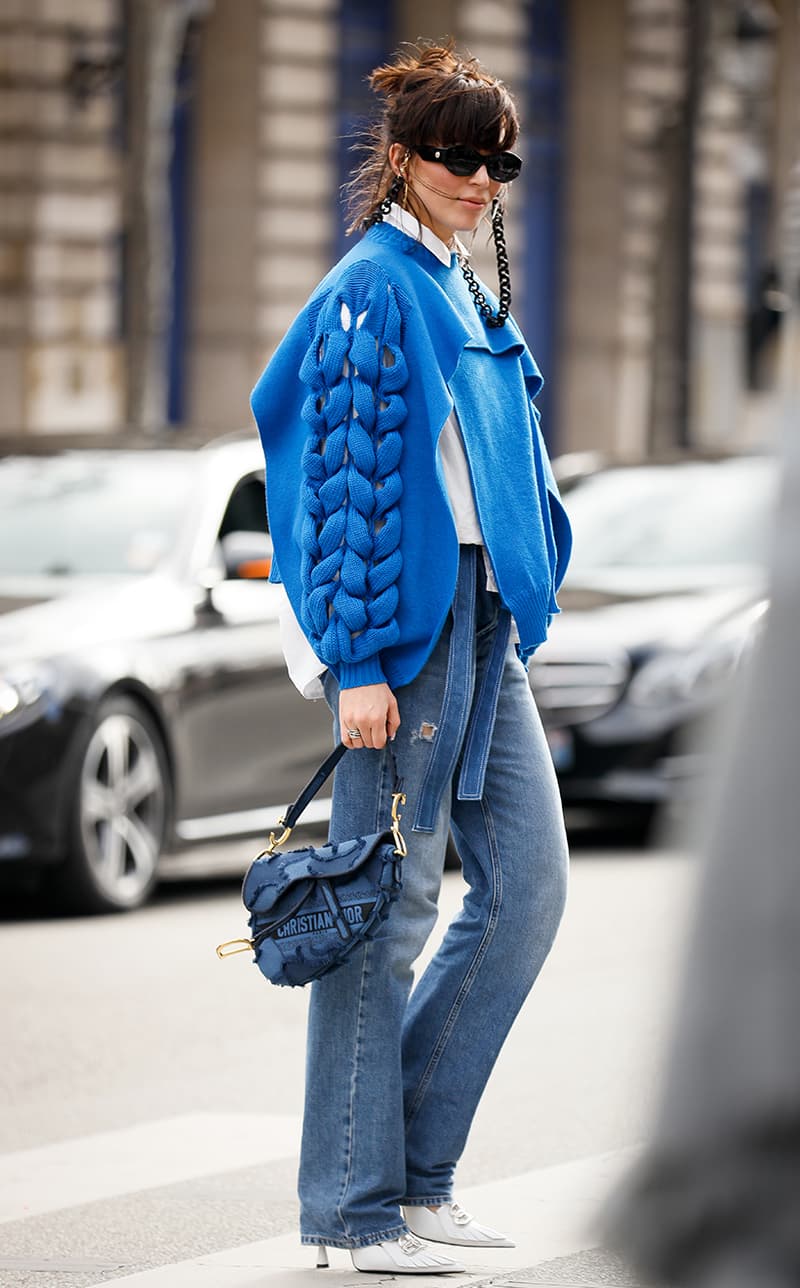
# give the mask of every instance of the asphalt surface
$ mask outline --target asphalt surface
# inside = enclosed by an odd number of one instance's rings
[[[86,1288],[116,1280],[161,1288],[319,1283],[296,1239],[295,1179],[302,1095],[305,998],[299,991],[269,989],[244,956],[220,963],[213,954],[215,942],[239,934],[242,924],[237,877],[251,847],[240,845],[190,855],[148,908],[128,917],[41,920],[33,903],[5,904],[0,935],[0,984],[6,1037],[0,1079],[8,1112],[0,1123],[0,1271],[3,1288]],[[459,1174],[459,1186],[478,1216],[496,1225],[513,1214],[519,1247],[511,1264],[470,1266],[468,1275],[414,1281],[481,1285],[636,1285],[631,1270],[599,1246],[600,1230],[572,1222],[570,1211],[598,1206],[645,1134],[657,1091],[662,1048],[693,874],[691,861],[670,851],[646,852],[614,846],[575,849],[569,908],[555,950],[504,1049],[479,1111]],[[460,874],[448,873],[441,905],[448,916],[460,901]],[[325,1282],[348,1284],[354,1279],[341,1261]]]

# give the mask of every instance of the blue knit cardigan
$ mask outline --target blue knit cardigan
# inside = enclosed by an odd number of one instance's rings
[[[519,633],[518,653],[524,662],[545,638],[570,551],[571,535],[544,445],[533,400],[543,382],[517,325],[510,317],[503,328],[488,329],[476,309],[454,255],[448,267],[413,237],[390,225],[377,224],[325,277],[285,336],[254,389],[251,402],[266,457],[268,518],[274,545],[273,581],[281,581],[312,648],[345,688],[385,681],[395,688],[412,681],[423,667],[442,629],[454,592],[458,562],[458,540],[437,450],[438,435],[455,405],[471,472],[476,508],[501,597],[515,618]]]

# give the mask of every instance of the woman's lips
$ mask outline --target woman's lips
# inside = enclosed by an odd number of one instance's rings
[[[476,209],[482,209],[487,203],[481,200],[472,198],[459,198],[463,203]]]

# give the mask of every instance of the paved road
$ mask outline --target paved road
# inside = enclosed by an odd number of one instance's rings
[[[7,1288],[82,1288],[121,1278],[143,1287],[305,1285],[304,1253],[297,1249],[294,1187],[303,1069],[304,993],[269,988],[244,955],[219,963],[212,947],[243,927],[235,878],[196,880],[200,868],[239,870],[249,845],[191,856],[180,879],[164,887],[152,905],[131,917],[43,921],[22,906],[1,926],[0,961],[5,1041],[1,1071],[4,1114],[0,1131],[0,1281]],[[574,858],[570,905],[556,948],[508,1042],[480,1110],[459,1176],[460,1188],[486,1219],[513,1218],[524,1232],[516,1254],[491,1272],[478,1263],[450,1283],[633,1283],[620,1265],[590,1250],[594,1236],[579,1223],[629,1162],[627,1150],[642,1138],[657,1079],[664,1017],[693,872],[690,862],[675,853],[583,849]],[[460,899],[460,876],[447,874],[442,906],[449,914]],[[339,1255],[330,1283],[353,1281]]]

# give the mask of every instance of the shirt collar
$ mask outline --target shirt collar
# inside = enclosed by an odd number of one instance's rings
[[[454,235],[452,248],[448,246],[429,228],[423,224],[412,214],[396,203],[392,203],[389,214],[383,217],[383,222],[391,225],[423,244],[442,264],[451,267],[453,250],[465,254],[464,247],[458,238]]]

